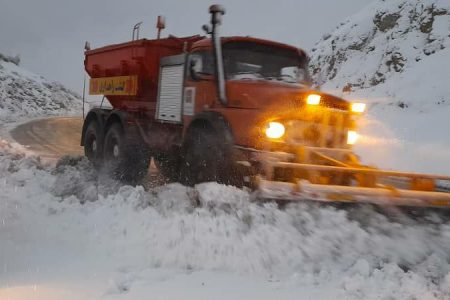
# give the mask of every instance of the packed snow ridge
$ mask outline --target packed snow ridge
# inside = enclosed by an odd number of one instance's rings
[[[81,101],[79,96],[62,85],[56,82],[51,82],[40,76],[27,71],[20,67],[18,59],[0,55],[0,122],[16,121],[25,117],[34,117],[54,115],[81,114]]]
[[[326,90],[333,90],[340,93],[370,97],[372,102],[397,105],[402,108],[413,107],[416,111],[437,108],[436,105],[448,105],[450,101],[450,92],[448,63],[450,59],[450,2],[446,0],[378,0],[339,25],[331,34],[327,34],[316,44],[311,53],[311,71],[316,82]]]

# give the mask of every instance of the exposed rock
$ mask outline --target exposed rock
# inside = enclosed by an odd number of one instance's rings
[[[386,66],[387,65],[390,71],[392,69],[396,72],[400,72],[402,71],[404,66],[405,66],[406,60],[402,55],[401,53],[397,52],[393,53],[392,53],[386,62]]]
[[[373,21],[376,26],[380,31],[385,32],[393,28],[397,25],[397,22],[400,17],[400,14],[398,13],[389,14],[385,13],[379,13],[377,14],[376,14],[374,19]]]
[[[433,24],[436,16],[445,15],[449,14],[449,13],[446,9],[442,8],[436,8],[435,4],[430,5],[432,6],[426,7],[425,11],[424,12],[420,21],[420,31],[423,33],[429,33],[431,32],[433,28]]]

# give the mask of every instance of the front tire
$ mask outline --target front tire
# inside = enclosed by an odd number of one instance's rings
[[[147,145],[140,141],[133,141],[127,140],[122,127],[119,123],[113,123],[108,129],[105,137],[104,150],[104,155],[105,167],[107,171],[112,177],[125,183],[134,185],[140,183],[145,176],[147,175],[151,157]]]
[[[203,182],[216,181],[220,183],[231,184],[233,164],[232,145],[224,141],[224,138],[219,135],[213,128],[206,126],[196,126],[188,129],[182,148],[182,154],[183,160],[180,169],[180,182],[187,185],[194,185]]]

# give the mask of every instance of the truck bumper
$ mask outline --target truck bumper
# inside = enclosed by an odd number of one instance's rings
[[[311,159],[313,155],[316,160],[303,161],[305,148],[299,154],[279,152],[251,151],[250,157],[256,166],[253,179],[256,194],[258,199],[275,200],[280,202],[287,201],[299,201],[310,200],[323,202],[360,203],[369,203],[380,205],[450,208],[450,190],[439,185],[450,182],[450,176],[382,170],[361,165],[356,161],[345,161],[340,158],[353,156],[351,150],[339,149],[309,148],[307,158]]]

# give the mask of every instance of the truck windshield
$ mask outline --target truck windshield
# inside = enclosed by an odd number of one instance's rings
[[[249,42],[231,42],[223,44],[223,51],[225,74],[227,80],[263,80],[280,81],[290,83],[299,83],[309,85],[309,78],[307,68],[306,59],[302,58],[297,52],[285,48]]]

